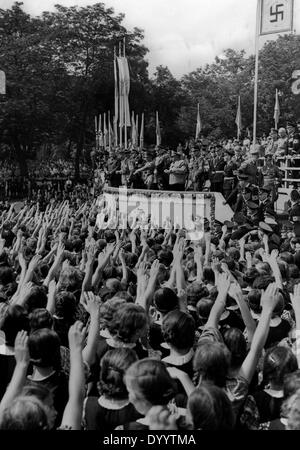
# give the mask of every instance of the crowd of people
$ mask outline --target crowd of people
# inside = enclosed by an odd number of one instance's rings
[[[79,185],[77,191],[73,185],[62,199],[50,193],[45,203],[43,195],[25,202],[21,208],[8,202],[1,204],[0,275],[0,430],[97,430],[105,433],[115,430],[300,430],[300,240],[297,236],[300,198],[297,188],[292,191],[290,202],[291,231],[285,230],[273,209],[281,176],[275,156],[285,154],[295,155],[300,149],[296,129],[277,138],[275,130],[258,146],[232,141],[215,144],[199,141],[169,152],[159,147],[153,152],[110,152],[109,158],[102,154],[94,160],[96,185],[92,191]],[[101,190],[105,184],[138,188],[200,191],[204,189],[222,192],[233,210],[232,221],[210,223],[205,217],[202,237],[191,241],[186,231],[171,223],[166,229],[134,223],[119,230],[110,228],[107,217],[105,226],[97,220],[107,206]]]

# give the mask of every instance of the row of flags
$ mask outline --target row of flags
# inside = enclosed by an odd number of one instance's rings
[[[108,122],[106,122],[106,114],[103,115],[103,129],[102,126],[102,119],[100,114],[97,123],[97,117],[95,117],[95,130],[98,146],[103,147],[114,145],[114,146],[118,145],[118,134],[116,124],[118,119],[114,116],[113,122],[114,128],[112,128],[110,117],[110,112],[108,112]],[[142,114],[140,132],[139,129],[139,116],[132,111],[131,118],[129,114],[129,121],[126,121],[126,126],[124,121],[123,124],[124,128],[131,127],[131,145],[136,148],[138,147],[143,148],[144,142],[144,114]],[[237,136],[239,139],[243,128],[241,105],[241,98],[239,95],[235,123],[237,127]],[[275,99],[274,116],[275,128],[277,131],[280,115],[280,109],[278,89],[276,89]],[[202,131],[202,123],[200,115],[200,105],[198,102],[197,107],[197,118],[195,140],[199,139]],[[156,145],[160,146],[162,142],[161,134],[161,130],[158,111],[156,111]]]
[[[95,126],[96,144],[97,148],[99,147],[110,148],[118,145],[118,134],[116,126],[115,128],[116,120],[114,115],[113,122],[113,127],[110,118],[110,111],[108,114],[104,113],[103,116],[99,115],[99,117],[95,116]],[[132,111],[132,113],[129,119],[131,130],[130,140],[133,147],[138,147],[143,148],[144,142],[144,114],[142,114],[141,119],[141,125],[139,130],[139,116]]]
[[[236,118],[235,122],[237,127],[237,137],[239,138],[241,134],[241,131],[243,127],[242,122],[241,103],[241,99],[239,95],[238,100],[238,104]],[[280,111],[279,96],[278,89],[276,89],[275,98],[274,115],[273,117],[275,125],[275,130],[277,130],[280,116]]]

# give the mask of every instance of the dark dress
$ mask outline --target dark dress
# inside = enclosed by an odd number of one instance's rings
[[[123,425],[131,421],[135,421],[141,417],[142,417],[136,410],[131,403],[119,409],[109,409],[99,404],[99,399],[96,397],[88,397],[86,402],[85,409],[85,421],[87,430],[95,430],[105,432],[113,431],[117,426]]]
[[[30,378],[27,379],[26,386],[41,386],[47,389],[52,393],[53,397],[53,403],[54,407],[57,412],[57,418],[56,416],[55,426],[58,427],[61,423],[65,407],[68,401],[68,380],[65,374],[61,371],[56,371],[51,375],[43,380],[33,380]]]
[[[276,398],[272,396],[265,391],[259,391],[261,392],[256,392],[253,396],[258,410],[260,419],[260,423],[268,422],[280,418],[281,412],[281,407],[283,402],[283,398]]]

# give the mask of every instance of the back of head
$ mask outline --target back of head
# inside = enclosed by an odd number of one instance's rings
[[[56,367],[60,367],[60,340],[56,332],[52,331],[47,328],[43,328],[35,331],[29,336],[28,344],[30,357],[32,363],[37,366],[43,368]]]
[[[136,362],[126,371],[126,385],[129,384],[134,391],[145,398],[145,400],[154,405],[165,405],[169,403],[169,401],[173,399],[176,393],[176,383],[171,377],[164,363],[160,361],[148,358]]]
[[[252,289],[248,294],[248,303],[250,308],[254,313],[259,314],[260,314],[262,309],[260,304],[261,302],[261,291],[258,289]]]
[[[30,332],[32,332],[38,329],[44,328],[48,328],[51,329],[53,325],[53,319],[51,314],[47,309],[39,308],[40,309],[36,309],[30,314],[29,318],[30,328]]]
[[[192,419],[194,430],[206,430],[210,431],[215,430],[233,430],[235,421],[231,403],[225,391],[218,387],[211,384],[203,383],[193,391],[189,398],[187,407]]]
[[[107,327],[112,336],[124,343],[134,343],[147,332],[148,320],[147,316],[144,309],[140,306],[136,304],[126,303],[120,306],[113,317],[111,323]]]
[[[197,304],[197,314],[200,319],[204,321],[204,323],[206,322],[208,318],[212,307],[214,303],[213,299],[209,298],[205,297],[207,298],[202,298]]]
[[[100,324],[102,328],[104,328],[111,323],[113,317],[120,306],[126,303],[126,300],[118,297],[114,297],[108,300],[100,306]]]
[[[27,313],[23,307],[19,305],[14,305],[9,307],[6,311],[4,316],[2,320],[1,319],[0,329],[5,333],[6,345],[13,347],[17,335],[20,330],[29,331],[29,322]]]
[[[27,431],[40,431],[49,429],[48,419],[47,414],[42,402],[33,396],[19,396],[10,403],[8,407],[4,410],[0,420],[0,430]]]
[[[124,376],[128,368],[138,359],[136,354],[133,350],[125,348],[119,348],[107,352],[101,360],[100,383],[100,387],[102,394],[110,398],[120,400],[128,398],[128,394],[124,380]]]
[[[240,368],[243,362],[247,355],[247,343],[242,331],[236,328],[229,328],[224,334],[224,340],[225,344],[228,348],[231,354],[231,368]]]
[[[278,386],[283,386],[284,378],[286,374],[294,372],[298,369],[297,359],[290,348],[281,346],[277,346],[268,350],[265,355],[263,365],[263,382],[266,383],[272,382]]]
[[[179,310],[175,310],[170,312],[164,317],[162,326],[162,330],[165,341],[176,349],[181,350],[190,350],[193,346],[195,339],[195,323],[193,318],[188,314]]]
[[[188,304],[194,306],[196,306],[198,301],[202,298],[208,296],[209,292],[206,286],[196,281],[190,284],[187,289],[187,296]]]
[[[231,357],[230,352],[224,344],[207,340],[203,340],[198,346],[193,362],[194,371],[197,372],[198,378],[199,378],[205,381],[211,382],[217,386],[224,387],[226,383],[226,378],[230,365]]]
[[[75,319],[76,308],[77,302],[75,297],[73,293],[66,291],[61,291],[56,295],[55,304],[55,314],[58,318],[63,319],[66,323],[70,323],[74,321]]]
[[[25,309],[27,310],[29,314],[36,309],[41,308],[46,308],[47,302],[47,294],[45,286],[34,286],[29,297],[27,299],[24,305]]]
[[[179,301],[177,296],[173,290],[169,288],[165,287],[157,290],[154,295],[153,300],[154,305],[158,311],[164,314],[165,314],[179,307]]]

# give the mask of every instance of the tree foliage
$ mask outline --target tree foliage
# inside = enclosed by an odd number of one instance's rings
[[[7,95],[1,99],[0,120],[0,142],[9,146],[11,152],[18,160],[22,170],[26,171],[26,159],[36,155],[43,144],[61,146],[67,149],[74,148],[77,173],[83,149],[90,150],[94,144],[94,116],[109,111],[113,115],[114,93],[113,54],[125,37],[131,80],[130,107],[137,114],[145,113],[145,142],[152,145],[155,141],[155,111],[159,112],[163,143],[172,146],[195,133],[197,106],[199,102],[204,133],[213,137],[234,137],[236,133],[235,121],[238,97],[241,96],[243,126],[251,128],[253,118],[254,57],[246,55],[245,51],[225,50],[223,58],[215,58],[214,62],[183,76],[181,80],[177,80],[166,66],[159,66],[151,79],[148,74],[147,49],[143,44],[144,32],[137,27],[130,31],[123,26],[124,14],[117,14],[102,3],[84,7],[67,7],[56,4],[54,12],[44,12],[38,17],[32,17],[23,10],[22,3],[17,2],[9,9],[0,9],[0,69],[5,71],[7,82]],[[258,133],[267,132],[273,124],[273,117],[276,87],[280,91],[281,125],[285,124],[286,119],[300,117],[300,98],[291,93],[291,72],[300,69],[300,36],[286,35],[265,44],[260,52],[259,65]]]

